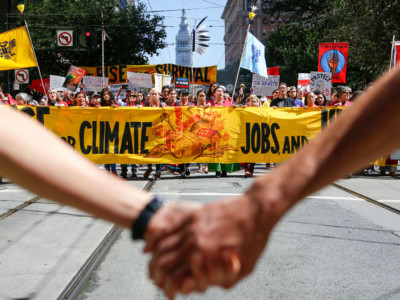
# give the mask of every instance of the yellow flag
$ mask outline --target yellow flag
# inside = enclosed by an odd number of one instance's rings
[[[31,44],[25,27],[21,27],[0,34],[0,71],[16,69],[34,67],[38,66],[37,64]]]

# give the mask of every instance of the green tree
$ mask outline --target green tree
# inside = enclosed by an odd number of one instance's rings
[[[349,42],[347,83],[354,88],[363,88],[370,82],[387,70],[389,66],[391,43],[393,35],[399,36],[400,32],[400,21],[398,17],[400,9],[397,1],[387,0],[373,0],[369,1],[355,0],[335,0],[331,1],[299,0],[283,0],[275,3],[273,7],[267,10],[268,14],[274,15],[290,11],[292,23],[281,26],[279,30],[268,38],[266,42],[267,50],[267,62],[272,61],[281,66],[281,73],[284,80],[292,81],[298,72],[306,72],[317,70],[318,44],[325,42]],[[292,70],[295,74],[291,75],[285,70]],[[304,49],[304,53],[299,52],[298,49]],[[313,65],[307,65],[312,61]],[[300,39],[296,38],[296,33]]]
[[[40,1],[29,1],[22,16],[14,6],[12,17],[16,20],[13,29],[23,22],[24,17],[27,21],[37,57],[43,76],[52,75],[65,75],[70,65],[83,66],[101,66],[101,36],[102,24],[101,9],[103,13],[104,28],[107,34],[112,40],[105,40],[105,65],[122,64],[147,64],[147,55],[153,55],[166,46],[165,40],[166,34],[163,18],[159,16],[149,15],[143,2],[137,1],[135,6],[129,6],[125,9],[120,11],[116,9],[118,5],[118,0],[101,0],[93,1],[87,0],[73,1],[61,0],[57,1],[44,0]],[[74,45],[73,49],[57,47],[56,29],[74,29]],[[87,29],[93,31],[96,44],[88,49],[79,46],[78,36],[81,29]],[[60,59],[59,54],[65,59]]]

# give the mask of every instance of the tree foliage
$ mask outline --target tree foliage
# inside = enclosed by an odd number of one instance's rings
[[[400,38],[400,21],[398,17],[400,10],[399,1],[381,0],[364,1],[360,0],[335,0],[331,1],[305,0],[281,0],[272,8],[268,9],[267,14],[275,15],[290,10],[292,23],[282,26],[274,33],[270,35],[266,42],[267,49],[266,54],[267,62],[281,66],[281,78],[295,84],[297,73],[316,71],[318,64],[318,44],[324,42],[349,42],[347,81],[354,88],[362,88],[375,79],[389,68],[391,45],[393,34]]]
[[[129,6],[121,11],[117,10],[119,0],[99,0],[95,1],[85,0],[74,1],[66,0],[53,1],[49,0],[41,1],[29,1],[26,6],[24,16],[20,15],[17,8],[13,6],[11,17],[14,23],[12,28],[18,27],[18,23],[23,24],[23,17],[27,21],[35,50],[40,67],[44,76],[51,74],[58,75],[65,75],[70,65],[83,66],[101,66],[102,60],[101,37],[102,23],[101,10],[103,10],[103,16],[104,28],[111,41],[107,39],[104,43],[105,47],[105,65],[122,64],[147,64],[147,56],[156,54],[158,49],[166,47],[165,39],[166,35],[163,17],[150,15],[142,2],[136,1],[136,6]],[[56,31],[62,29],[74,29],[74,48],[57,47],[57,40]],[[87,29],[93,31],[98,42],[87,50],[79,46],[78,36],[81,29]]]

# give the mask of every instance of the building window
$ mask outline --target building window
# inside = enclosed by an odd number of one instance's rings
[[[271,24],[275,24],[275,20],[274,17],[271,17],[270,22]]]
[[[267,18],[263,18],[262,24],[263,23],[265,25],[269,24],[268,23],[268,22]]]
[[[282,24],[282,18],[280,16],[278,19],[278,23],[281,24]]]
[[[262,29],[262,35],[265,36],[266,36],[267,32],[267,29]]]
[[[286,19],[286,23],[289,23],[290,22],[290,18],[288,16]]]
[[[275,31],[275,29],[273,27],[270,31],[270,33],[274,33]]]
[[[247,16],[246,20],[246,24],[249,24],[249,18]]]

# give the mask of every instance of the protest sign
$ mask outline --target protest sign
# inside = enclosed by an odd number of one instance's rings
[[[310,75],[310,91],[314,91],[319,90],[328,99],[330,99],[331,84],[332,74],[329,72],[311,72]]]
[[[65,78],[65,80],[62,86],[62,87],[66,88],[71,91],[75,92],[85,73],[85,70],[79,68],[74,66],[71,66]]]
[[[318,72],[328,72],[332,73],[332,83],[346,83],[347,61],[348,49],[349,43],[345,42],[343,43],[323,43],[319,44],[319,57]]]
[[[50,75],[50,88],[55,89],[62,89],[65,81],[65,77],[53,75]]]
[[[302,90],[306,92],[310,91],[310,73],[299,73],[298,75],[298,79],[297,88],[304,89]]]
[[[157,90],[157,91],[161,92],[162,88],[162,86],[166,86],[165,85],[169,86],[171,85],[171,81],[172,77],[168,75],[166,75],[155,73],[154,76],[154,86]],[[163,80],[163,75],[164,77],[164,83]]]
[[[272,94],[273,90],[278,89],[279,85],[280,76],[277,76],[269,75],[268,78],[261,76],[257,74],[253,74],[252,85],[253,90],[252,93],[258,96],[272,96]]]
[[[43,95],[45,95],[48,90],[49,90],[50,86],[50,80],[51,79],[47,78],[42,80],[45,86],[43,88],[42,82],[40,79],[34,80],[32,80],[32,82],[30,86],[28,86],[29,89],[34,90],[35,90]],[[63,79],[64,81],[64,77],[60,77]]]
[[[164,73],[172,77],[171,83],[175,83],[176,78],[188,78],[192,82],[192,74],[191,67],[175,65],[176,64],[159,64],[157,65],[119,65],[105,66],[105,77],[109,77],[109,83],[113,84],[122,83],[126,83],[127,76],[127,72],[144,73],[154,74],[155,73]],[[199,84],[208,85],[212,82],[217,82],[217,65],[213,66],[209,66],[196,68],[196,67],[193,68],[194,80],[194,84]],[[102,77],[102,66],[94,67],[87,67],[83,66],[79,67],[86,71],[86,76],[93,76]]]
[[[143,73],[141,73],[127,72],[127,83],[130,88],[137,91],[141,88],[152,88],[152,78],[151,74]]]
[[[103,82],[103,78],[101,77],[83,76],[83,82],[84,86],[83,90],[85,91],[89,91],[100,92],[103,88],[108,86],[108,78],[104,78],[104,85]]]

